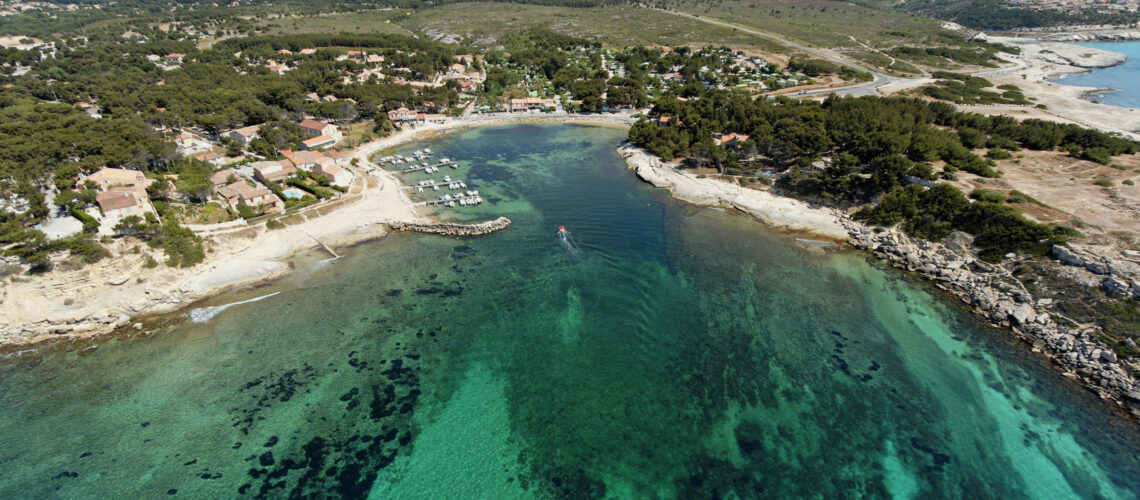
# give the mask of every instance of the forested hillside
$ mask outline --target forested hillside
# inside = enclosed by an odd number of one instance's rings
[[[898,98],[831,98],[824,101],[752,100],[744,96],[710,90],[694,100],[660,99],[653,110],[655,115],[672,117],[666,127],[649,122],[637,123],[630,132],[630,140],[664,158],[690,157],[696,165],[711,165],[728,174],[780,172],[778,187],[792,194],[846,206],[870,203],[858,216],[876,224],[904,223],[904,229],[916,235],[938,240],[956,228],[975,234],[983,258],[998,260],[1009,251],[1044,255],[1052,244],[1075,232],[1066,227],[1044,226],[1023,218],[1015,208],[984,200],[970,205],[964,193],[948,185],[927,191],[921,185],[933,185],[939,178],[955,179],[959,170],[984,177],[1000,177],[992,160],[982,159],[974,150],[988,148],[997,151],[1062,149],[1077,157],[1108,159],[1116,155],[1136,153],[1137,143],[1073,125],[963,113],[944,103]],[[716,143],[714,134],[745,133],[748,139],[735,147],[738,155]]]

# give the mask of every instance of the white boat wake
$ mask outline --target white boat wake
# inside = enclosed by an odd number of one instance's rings
[[[569,231],[559,229],[558,235],[560,243],[572,257],[582,257],[583,252]]]
[[[223,311],[233,306],[259,301],[271,297],[280,293],[279,291],[250,299],[217,306],[198,308],[190,311],[186,314],[193,323],[206,323]]]

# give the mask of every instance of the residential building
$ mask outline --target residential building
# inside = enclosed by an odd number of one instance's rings
[[[101,211],[105,217],[114,218],[120,218],[133,215],[143,217],[149,210],[147,204],[131,190],[126,190],[114,189],[114,190],[103,192],[96,194],[96,201]]]
[[[226,134],[229,138],[241,143],[247,145],[253,140],[259,137],[259,130],[261,125],[250,126],[233,130]]]
[[[178,53],[169,53],[165,58],[165,64],[171,66],[175,65],[179,65],[183,62],[184,54]]]
[[[532,97],[510,100],[510,112],[524,112],[534,110],[544,110],[553,109],[556,107],[554,99],[551,99]]]
[[[216,188],[233,182],[240,179],[239,174],[233,168],[227,168],[213,173],[210,175],[209,180],[212,188]]]
[[[211,152],[203,153],[196,156],[195,155],[195,159],[209,163],[214,166],[219,167],[225,164],[223,156],[215,152]]]
[[[310,119],[306,119],[299,123],[301,129],[308,135],[312,137],[323,136],[328,136],[334,138],[334,142],[341,140],[341,135],[338,128],[334,125]]]
[[[389,120],[395,125],[413,124],[422,123],[427,116],[404,107],[402,107],[397,109],[388,111]]]
[[[450,76],[460,76],[465,72],[466,68],[465,64],[456,63],[449,66],[448,73],[446,73]]]
[[[308,172],[314,172],[318,166],[325,165],[335,165],[337,160],[319,151],[299,151],[295,152],[288,150],[283,150],[279,152],[298,169]]]
[[[718,140],[719,145],[726,148],[736,149],[740,144],[749,139],[749,136],[744,134],[730,133],[721,136]]]
[[[105,167],[81,180],[77,184],[77,189],[82,190],[84,185],[89,181],[95,183],[98,191],[105,192],[115,188],[126,188],[140,197],[146,198],[146,188],[155,180],[146,178],[141,171]]]
[[[338,186],[347,186],[351,179],[351,174],[342,167],[333,162],[326,164],[318,164],[312,172],[316,175],[324,177],[329,180],[329,182]]]
[[[259,180],[266,184],[282,182],[290,176],[296,173],[296,168],[289,160],[281,160],[279,161],[263,161],[255,162],[251,165],[253,168],[255,177]]]
[[[284,205],[280,199],[266,188],[261,186],[252,186],[240,180],[230,184],[216,188],[216,192],[231,208],[236,209],[242,203],[261,213],[284,212]]]
[[[179,132],[175,138],[175,142],[177,146],[177,152],[183,156],[187,156],[207,152],[211,150],[212,146],[209,142],[184,130]]]
[[[301,142],[301,144],[303,149],[312,150],[330,147],[334,146],[338,142],[336,138],[326,135],[321,135]]]

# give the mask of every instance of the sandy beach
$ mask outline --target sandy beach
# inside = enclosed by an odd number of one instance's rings
[[[1111,133],[1117,133],[1135,140],[1140,140],[1140,110],[1095,103],[1086,99],[1089,95],[1106,89],[1068,85],[1048,81],[1065,75],[1087,72],[1095,68],[1109,67],[1122,63],[1126,58],[1123,54],[1063,43],[1029,41],[1025,39],[990,37],[992,41],[1018,46],[1022,52],[1014,58],[1015,67],[979,73],[997,85],[1011,84],[1020,87],[1027,96],[1035,97],[1037,103],[1047,106],[1044,110],[1028,106],[959,106],[963,110],[989,115],[1007,115],[1019,118],[1037,118],[1054,121],[1073,123]]]
[[[171,268],[162,263],[165,255],[137,241],[122,238],[107,246],[113,255],[97,263],[70,270],[62,266],[44,275],[15,277],[0,292],[0,348],[102,335],[133,323],[137,318],[176,311],[221,292],[275,281],[291,272],[295,255],[320,247],[318,241],[334,249],[386,236],[390,222],[425,222],[429,219],[418,214],[396,176],[372,165],[367,159],[377,152],[404,144],[467,128],[525,122],[584,123],[626,127],[634,121],[627,115],[495,115],[478,116],[404,130],[360,146],[347,155],[358,160],[358,167],[348,167],[355,175],[346,195],[299,210],[281,218],[287,227],[271,231],[263,224],[228,224],[220,228],[202,228],[198,233],[208,240],[205,261],[191,268]],[[159,262],[158,266],[146,268],[147,256]]]

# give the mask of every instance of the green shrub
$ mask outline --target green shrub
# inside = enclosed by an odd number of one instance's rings
[[[77,219],[81,221],[83,225],[83,231],[89,233],[93,233],[97,231],[100,224],[95,218],[80,209],[74,204],[70,209],[71,214]]]
[[[997,160],[1003,160],[1012,158],[1012,154],[1009,152],[1000,148],[995,147],[988,150],[986,155],[988,159]]]
[[[1006,200],[1006,196],[1002,192],[995,190],[978,188],[980,189],[974,189],[969,195],[970,198],[980,201],[994,203],[1001,203]]]
[[[1010,204],[1031,203],[1044,206],[1044,204],[1030,196],[1022,192],[1013,189],[1009,194],[1005,201]]]

